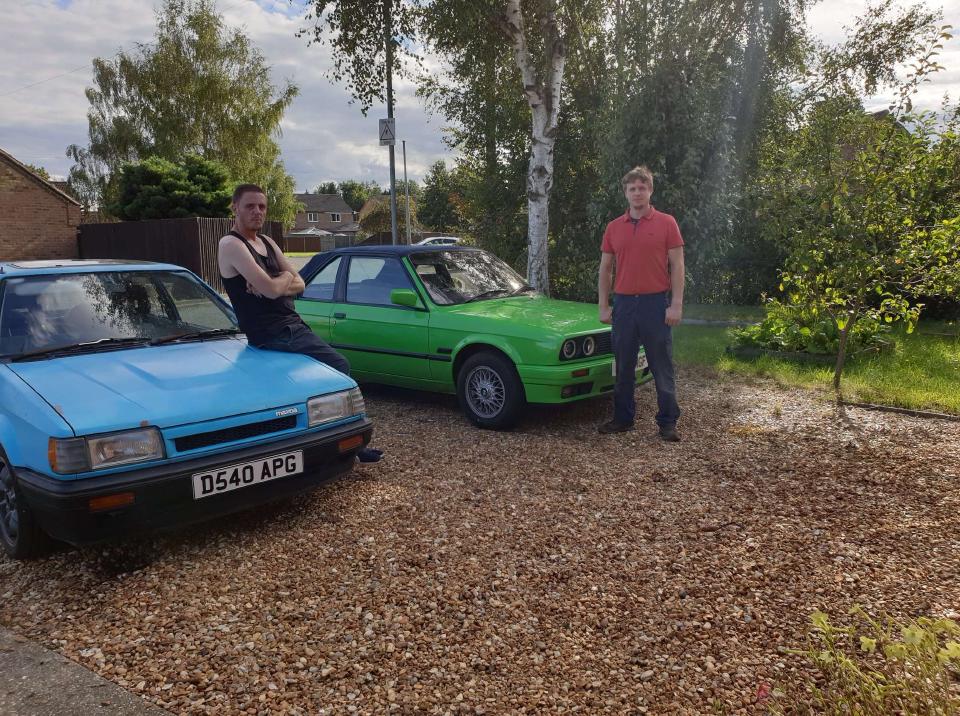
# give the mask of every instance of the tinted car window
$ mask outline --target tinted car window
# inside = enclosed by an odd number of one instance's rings
[[[341,262],[341,258],[337,257],[321,270],[309,283],[302,294],[303,298],[316,300],[329,301],[333,301],[337,275]]]
[[[390,294],[393,289],[413,287],[408,275],[399,260],[393,258],[353,256],[350,261],[347,285],[346,298],[347,302],[380,305],[393,305],[390,300]]]
[[[6,279],[3,301],[0,311],[0,354],[7,355],[105,339],[143,338],[153,339],[190,331],[236,327],[234,319],[200,282],[189,273],[158,272],[102,272],[16,277]]]

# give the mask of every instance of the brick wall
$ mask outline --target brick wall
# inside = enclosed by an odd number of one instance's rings
[[[0,260],[25,259],[77,258],[76,228],[80,221],[80,207],[48,190],[5,162],[0,161]]]

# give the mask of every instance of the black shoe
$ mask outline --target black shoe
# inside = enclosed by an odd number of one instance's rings
[[[633,423],[622,423],[612,420],[606,423],[605,423],[598,428],[598,433],[605,434],[620,433],[630,431],[634,429]]]
[[[681,438],[674,425],[665,425],[659,427],[659,435],[662,440],[666,442],[680,442]]]
[[[383,451],[374,448],[366,447],[357,452],[357,456],[358,460],[363,463],[372,463],[380,461],[383,455]]]

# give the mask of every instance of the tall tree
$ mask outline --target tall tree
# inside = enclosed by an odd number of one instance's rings
[[[89,143],[86,147],[71,144],[66,153],[76,162],[70,171],[71,186],[89,203],[105,203],[116,193],[112,181],[123,164],[153,155],[175,162],[192,153],[221,163],[227,169],[233,182],[256,182],[265,188],[270,204],[270,219],[291,222],[295,215],[294,182],[285,171],[276,140],[283,115],[299,90],[289,82],[278,88],[271,83],[265,59],[241,30],[226,26],[211,0],[165,0],[157,13],[156,41],[137,45],[136,50],[94,60],[94,87],[87,88]]]
[[[427,227],[434,231],[449,231],[454,230],[460,225],[460,219],[457,208],[457,190],[454,185],[454,178],[451,174],[442,160],[438,160],[430,168],[424,179],[424,185],[418,213],[420,221]]]
[[[338,191],[346,203],[357,213],[370,197],[381,194],[381,189],[378,183],[371,181],[364,183],[354,180],[345,180],[338,184]]]
[[[319,184],[312,193],[317,194],[338,194],[337,183],[330,181]]]

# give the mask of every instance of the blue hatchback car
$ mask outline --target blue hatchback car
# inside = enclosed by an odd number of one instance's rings
[[[194,274],[176,265],[81,260],[0,263],[0,540],[9,555],[20,559],[43,553],[51,537],[74,544],[92,543],[141,531],[187,524],[268,502],[312,488],[324,480],[349,471],[372,432],[360,391],[352,379],[306,356],[261,350],[248,346],[227,303]]]

